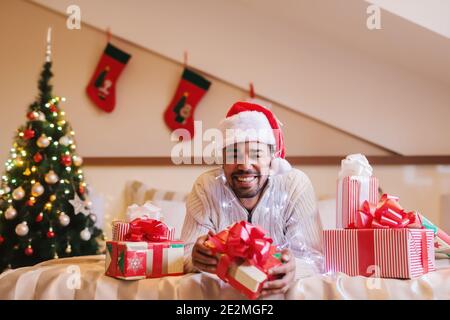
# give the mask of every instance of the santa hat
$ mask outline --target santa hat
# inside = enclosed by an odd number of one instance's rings
[[[219,127],[224,138],[224,147],[233,144],[243,142],[259,142],[275,146],[275,153],[271,163],[271,174],[273,175],[286,173],[292,168],[288,161],[284,159],[285,155],[285,150],[283,133],[280,126],[281,124],[272,112],[265,107],[258,104],[247,102],[236,102],[230,109],[227,114],[225,119],[220,122]]]

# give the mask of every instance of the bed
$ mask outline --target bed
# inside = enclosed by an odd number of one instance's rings
[[[50,299],[83,300],[150,299],[184,299],[189,300],[210,299],[214,300],[223,299],[246,299],[242,295],[214,275],[205,273],[188,274],[179,276],[129,281],[112,278],[104,275],[105,265],[105,255],[77,257],[47,261],[34,266],[10,270],[0,274],[0,299],[19,299],[46,300]],[[265,297],[264,299],[287,299],[292,300],[317,299],[450,299],[450,267],[449,260],[437,260],[438,270],[411,280],[383,279],[359,277],[350,277],[342,273],[334,274],[320,275],[299,279],[285,295],[277,295]]]
[[[104,275],[105,269],[105,255],[77,257],[47,261],[33,266],[10,270],[0,274],[0,299],[66,299],[70,300],[115,299],[227,299],[244,299],[246,298],[216,276],[206,273],[188,274],[180,276],[130,281],[115,279]],[[440,259],[436,261],[437,270],[413,280],[382,279],[359,277],[350,277],[342,273],[334,274],[317,275],[298,279],[288,292],[284,295],[269,296],[264,299],[413,299],[450,299],[450,259]],[[175,226],[178,237],[184,218],[186,194],[150,188],[140,181],[130,181],[125,188],[125,204],[140,203],[150,200],[162,209],[165,214],[165,221],[170,225]],[[324,228],[332,228],[335,224],[335,199],[318,199],[319,210]]]

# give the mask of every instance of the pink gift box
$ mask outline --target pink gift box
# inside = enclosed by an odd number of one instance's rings
[[[432,230],[402,228],[404,229],[361,229],[323,230],[323,239],[325,262],[325,268],[327,272],[342,272],[351,276],[372,276],[386,278],[410,279],[435,270],[434,247],[434,234]]]
[[[358,211],[365,200],[372,204],[377,204],[378,200],[378,180],[376,177],[360,176],[348,176],[338,180],[337,185],[336,210],[336,228],[346,228],[355,223],[357,218]]]

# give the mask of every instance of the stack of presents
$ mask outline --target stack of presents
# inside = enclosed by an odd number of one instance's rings
[[[378,179],[372,175],[372,169],[364,155],[349,155],[343,162],[337,185],[337,230],[323,230],[323,240],[326,272],[342,272],[352,276],[360,276],[409,279],[435,270],[435,256],[450,258],[450,237],[419,213],[414,211],[407,211],[401,207],[397,197],[385,194],[379,197]],[[113,240],[107,242],[106,275],[125,280],[133,280],[169,276],[182,275],[184,263],[184,242],[174,238],[175,230],[164,223],[161,209],[148,202],[141,206],[133,205],[128,208],[125,221],[113,221]],[[217,276],[251,299],[259,297],[264,282],[272,280],[267,270],[281,264],[281,254],[263,229],[241,220],[215,235],[210,235],[205,244],[218,256]]]
[[[403,209],[399,202],[399,198],[392,195],[384,194],[379,197],[379,180],[372,175],[372,168],[365,157],[361,154],[349,155],[342,163],[337,184],[336,220],[338,230],[323,230],[323,238],[325,262],[325,272],[342,272],[351,276],[357,276],[408,279],[422,275],[435,270],[435,256],[439,258],[450,258],[450,237],[432,223],[420,213]]]

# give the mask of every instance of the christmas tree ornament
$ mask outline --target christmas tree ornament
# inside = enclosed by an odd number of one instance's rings
[[[14,219],[17,215],[17,211],[14,207],[10,206],[6,209],[6,210],[4,214],[5,219],[10,220]]]
[[[24,251],[25,255],[29,256],[33,255],[34,252],[32,246],[30,245],[32,244],[28,245],[26,249]]]
[[[81,199],[75,191],[74,199],[68,201],[72,204],[72,205],[74,208],[74,214],[77,215],[80,213],[82,213],[86,216],[88,216],[90,212],[89,211],[85,206],[85,204],[83,200],[81,200]]]
[[[92,77],[86,89],[87,94],[97,107],[106,112],[111,112],[114,110],[116,97],[115,98],[116,84],[119,77],[129,60],[131,55],[121,50],[109,43],[108,43]]]
[[[26,168],[23,173],[24,176],[30,176],[31,174],[31,172],[29,168]]]
[[[2,245],[4,243],[5,239],[1,234],[0,236],[0,245]]]
[[[13,190],[12,196],[14,200],[20,200],[24,198],[25,194],[25,190],[20,186]]]
[[[62,136],[59,140],[59,142],[61,145],[68,146],[71,144],[72,144],[72,139],[69,137],[65,135],[66,136]]]
[[[27,118],[31,121],[37,120],[39,116],[39,113],[36,111],[31,111],[27,113]]]
[[[46,118],[44,113],[40,111],[39,110],[37,120],[42,121],[46,121]]]
[[[44,216],[43,212],[40,212],[36,217],[35,222],[39,223],[40,222],[42,221]]]
[[[77,155],[74,155],[72,158],[74,165],[78,167],[82,165],[83,161],[82,157]]]
[[[47,202],[44,207],[45,210],[50,211],[52,208],[52,204],[49,202]]]
[[[69,244],[67,244],[67,246],[65,250],[66,255],[67,254],[71,254],[72,250],[71,245]]]
[[[55,104],[51,104],[49,107],[50,111],[53,112],[57,112],[58,110],[57,106]]]
[[[38,151],[33,157],[34,162],[38,163],[42,161],[43,157],[42,156]]]
[[[59,220],[59,222],[61,226],[65,226],[69,225],[70,221],[70,217],[66,214],[63,212],[62,211],[58,218]]]
[[[48,230],[46,235],[48,236],[46,237],[50,239],[55,237],[55,234],[52,227],[50,227],[49,230]]]
[[[94,222],[95,224],[97,220],[97,216],[96,215],[91,213],[89,216],[90,220]]]
[[[190,134],[191,139],[194,135],[194,117],[193,117],[195,109],[198,104],[208,90],[211,84],[212,83],[202,76],[185,67],[181,80],[178,85],[177,89],[169,105],[165,111],[164,116],[165,121],[168,127],[173,130],[180,129],[186,129]]]
[[[72,163],[72,159],[70,155],[62,155],[61,158],[61,163],[67,167],[71,166]]]
[[[31,129],[27,129],[23,131],[23,137],[25,140],[29,140],[33,138],[35,135],[35,131]]]
[[[56,200],[56,194],[55,196],[54,194],[50,196],[49,200],[53,202],[54,201]]]
[[[46,135],[42,134],[38,139],[36,143],[38,147],[43,148],[45,148],[49,146],[50,145],[50,141],[48,137]]]
[[[18,236],[26,236],[28,234],[29,230],[29,228],[26,221],[20,223],[16,226],[15,231]]]
[[[86,241],[90,240],[91,236],[91,234],[88,228],[84,228],[80,233],[80,238],[85,241]]]
[[[59,259],[59,257],[56,251],[55,252],[53,258],[54,259]]]
[[[4,194],[8,194],[11,190],[9,186],[8,187],[7,185],[3,187],[3,190]]]
[[[46,183],[51,185],[57,183],[59,180],[59,178],[57,174],[52,170],[51,170],[45,175],[45,179],[44,177]]]
[[[43,186],[38,182],[37,182],[33,184],[31,190],[31,194],[35,197],[37,197],[43,194],[45,190]]]
[[[33,205],[37,202],[36,201],[35,197],[30,197],[30,198],[27,202],[27,206],[35,206]]]

